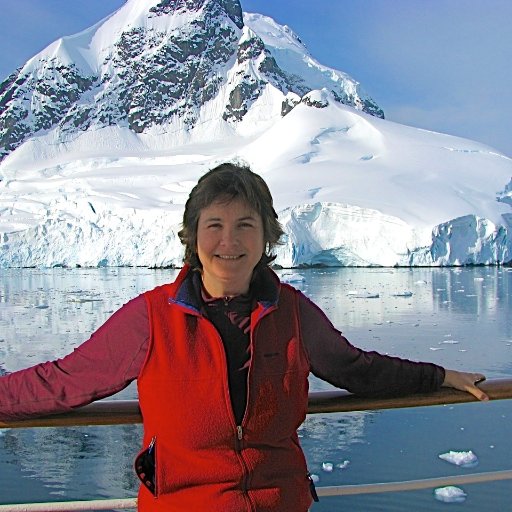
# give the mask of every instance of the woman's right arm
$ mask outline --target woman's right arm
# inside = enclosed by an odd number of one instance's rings
[[[0,378],[0,421],[9,421],[42,415],[64,412],[116,393],[124,388],[138,376],[146,355],[149,338],[149,326],[145,298],[141,295],[126,304],[115,313],[85,342],[68,355],[54,361],[42,363]]]

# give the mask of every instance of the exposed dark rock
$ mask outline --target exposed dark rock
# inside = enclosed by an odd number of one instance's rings
[[[318,108],[325,108],[329,105],[328,100],[311,98],[313,97],[307,95],[302,98],[301,102],[306,105],[311,107]]]
[[[283,117],[287,115],[296,105],[300,103],[300,99],[296,98],[294,98],[286,97],[282,104],[281,111],[281,116]]]

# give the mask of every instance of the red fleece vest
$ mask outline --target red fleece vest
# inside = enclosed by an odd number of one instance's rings
[[[145,294],[151,327],[151,339],[147,359],[138,380],[139,399],[144,421],[144,448],[154,441],[156,463],[155,496],[142,485],[139,494],[139,510],[144,512],[205,511],[233,512],[252,511],[306,512],[311,500],[305,460],[296,431],[305,418],[307,409],[309,364],[301,342],[295,290],[282,284],[278,305],[266,307],[260,303],[251,316],[251,357],[248,381],[248,401],[242,425],[236,426],[229,394],[226,359],[222,342],[214,326],[197,311],[174,300],[178,288],[187,275],[183,270],[175,283],[163,286]]]

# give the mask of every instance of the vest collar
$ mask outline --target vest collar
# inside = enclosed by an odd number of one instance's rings
[[[173,284],[172,291],[168,299],[168,303],[176,303],[184,306],[198,314],[201,312],[202,304],[200,292],[201,288],[201,281],[199,271],[192,269],[189,265],[185,265],[180,272]],[[250,293],[257,303],[261,304],[265,309],[276,305],[278,301],[281,284],[278,277],[273,270],[266,266],[256,266],[251,284]]]

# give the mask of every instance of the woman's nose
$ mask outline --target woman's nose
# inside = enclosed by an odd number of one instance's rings
[[[225,245],[236,245],[238,242],[238,236],[236,230],[233,228],[226,227],[222,232],[222,237],[221,242]]]

